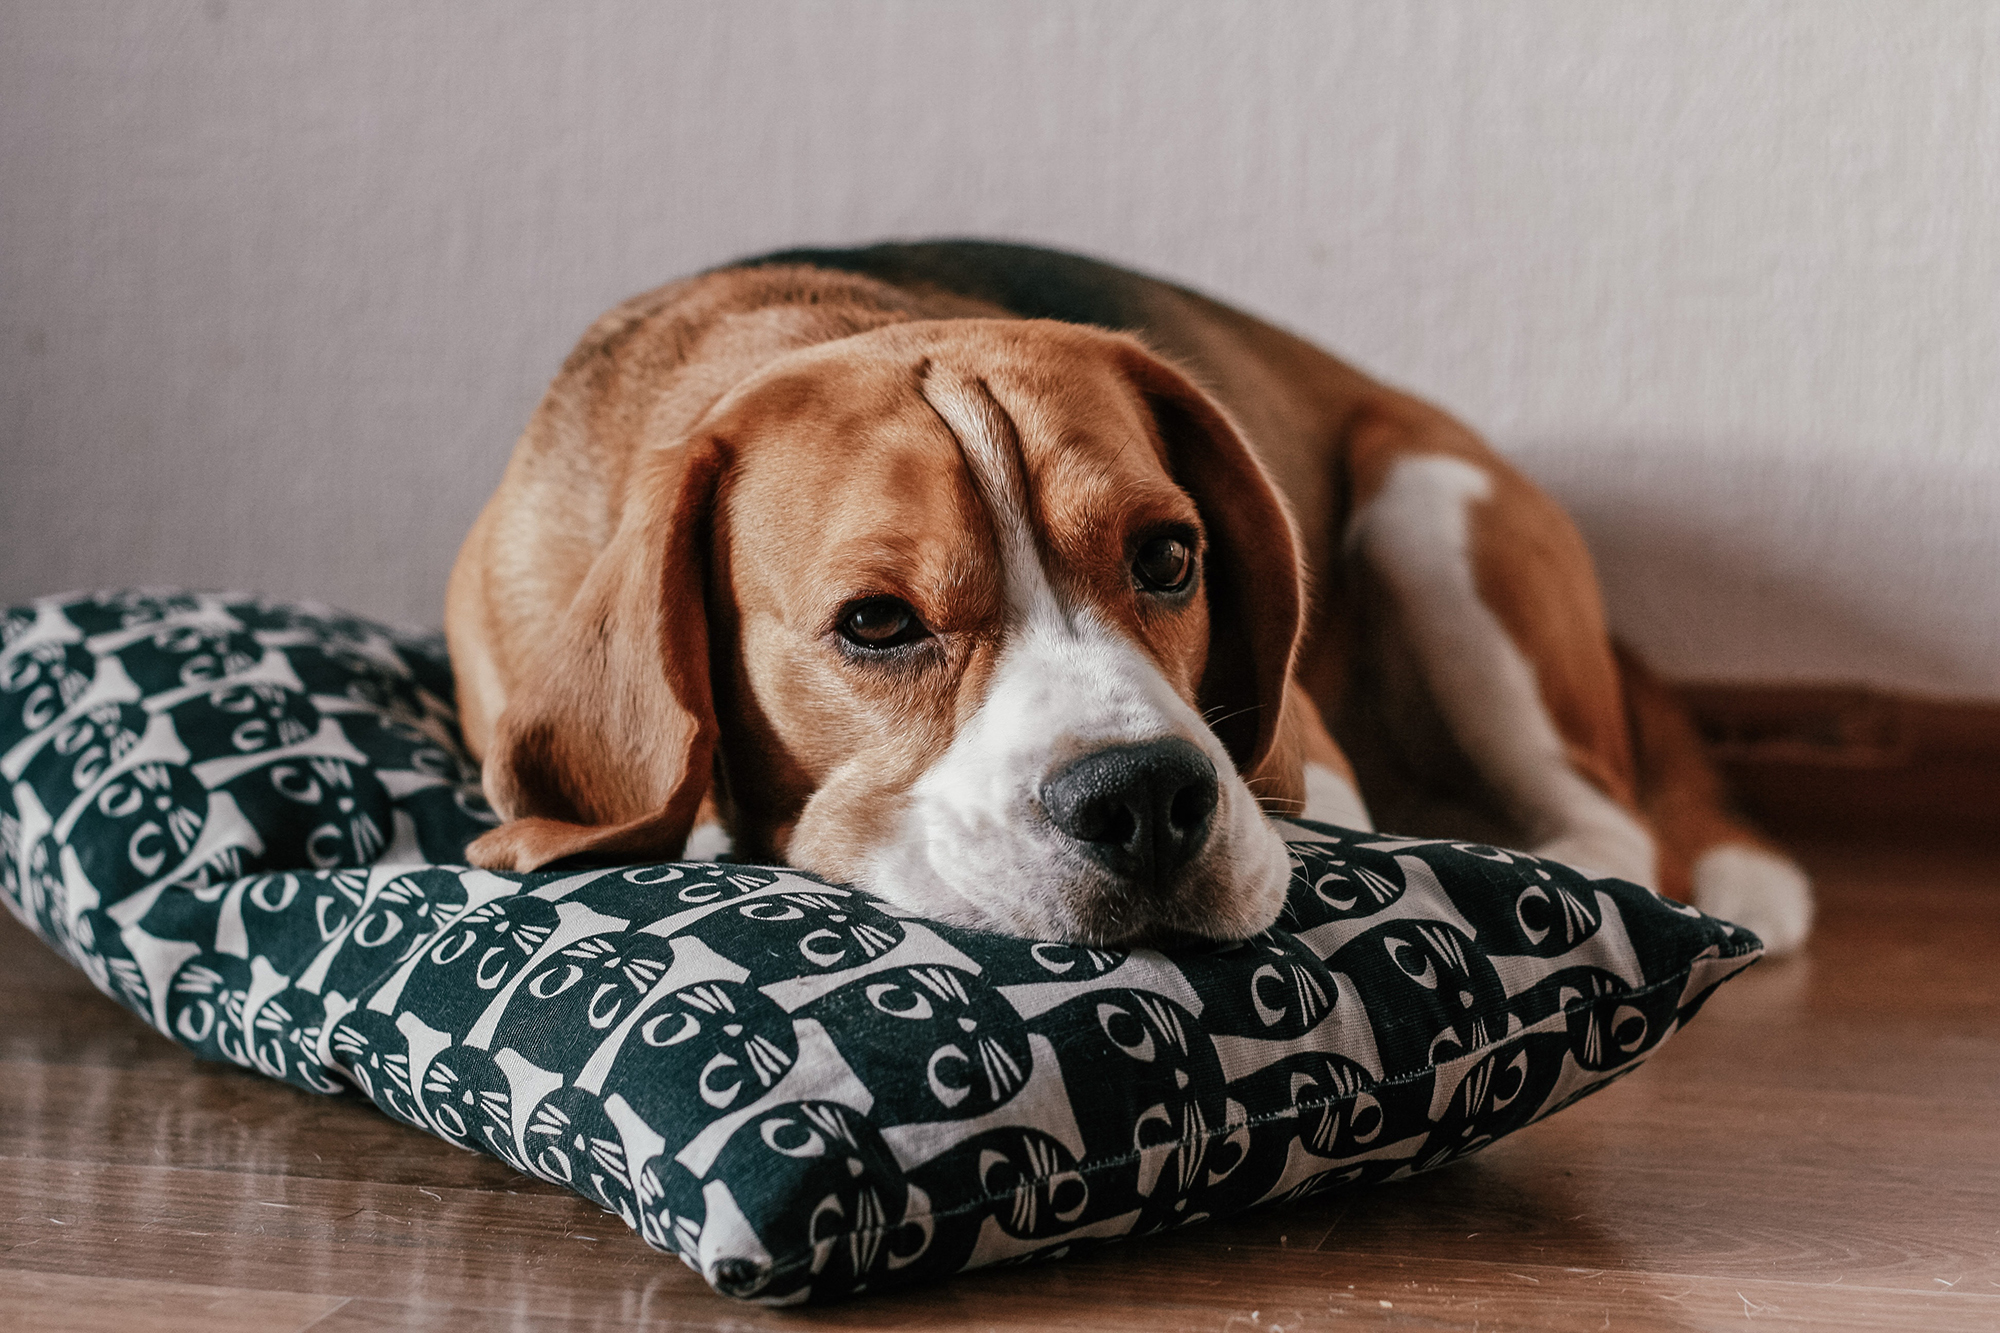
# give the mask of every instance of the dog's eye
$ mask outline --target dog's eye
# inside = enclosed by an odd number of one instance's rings
[[[929,637],[930,632],[910,606],[898,599],[890,597],[873,597],[854,604],[846,609],[839,623],[839,633],[849,642],[864,649],[879,650],[897,647]]]
[[[1134,575],[1140,587],[1148,591],[1166,593],[1177,592],[1186,587],[1193,575],[1194,559],[1189,545],[1177,537],[1162,536],[1150,539],[1140,546],[1133,564]]]

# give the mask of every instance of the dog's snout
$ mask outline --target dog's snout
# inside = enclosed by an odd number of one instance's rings
[[[1141,888],[1161,887],[1198,854],[1208,839],[1212,815],[1219,800],[1219,781],[1213,764],[1194,744],[1178,737],[1149,742],[1108,747],[1078,758],[1052,776],[1042,788],[1042,801],[1056,827],[1078,843],[1084,852],[1107,869]]]

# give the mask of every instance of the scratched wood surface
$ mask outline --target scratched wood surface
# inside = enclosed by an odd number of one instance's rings
[[[929,1290],[803,1313],[767,1312],[714,1298],[680,1263],[647,1250],[615,1220],[571,1196],[396,1125],[357,1100],[316,1098],[227,1068],[198,1064],[93,991],[11,921],[0,919],[0,1328],[11,1330],[488,1330],[896,1328],[1230,1330],[1251,1333],[1373,1326],[1430,1329],[2000,1329],[2000,853],[1886,852],[1821,843],[1806,854],[1824,889],[1823,926],[1806,957],[1759,967],[1721,992],[1699,1021],[1631,1079],[1466,1163],[1414,1181],[1095,1252],[1057,1265],[970,1275]]]

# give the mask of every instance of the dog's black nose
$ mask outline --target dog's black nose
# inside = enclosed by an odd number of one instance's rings
[[[1053,775],[1040,791],[1043,802],[1055,826],[1076,841],[1087,855],[1140,889],[1160,887],[1199,853],[1207,840],[1220,788],[1214,766],[1194,744],[1176,737],[1143,743],[1109,747],[1081,757]]]

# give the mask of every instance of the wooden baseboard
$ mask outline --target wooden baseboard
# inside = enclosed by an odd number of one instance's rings
[[[1744,811],[1776,836],[1877,838],[1912,837],[1960,841],[2000,840],[2000,705],[1932,700],[1851,687],[1677,684]]]

